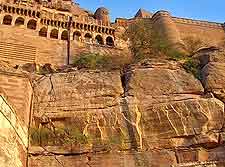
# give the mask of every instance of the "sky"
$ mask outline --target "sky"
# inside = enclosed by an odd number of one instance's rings
[[[142,8],[153,13],[159,10],[165,10],[169,11],[173,16],[204,20],[223,23],[225,22],[225,0],[75,0],[75,2],[80,4],[80,7],[87,9],[93,12],[99,7],[105,7],[109,9],[112,22],[114,22],[116,18],[120,17],[131,18],[135,15],[139,8]]]

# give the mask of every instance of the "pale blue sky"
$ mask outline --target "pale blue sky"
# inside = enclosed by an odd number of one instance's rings
[[[90,10],[94,12],[97,8],[101,6],[105,7],[109,9],[112,20],[113,22],[116,17],[124,17],[129,18],[133,17],[139,8],[142,8],[149,11],[154,12],[161,10],[167,10],[171,12],[173,16],[183,17],[206,20],[210,21],[221,22],[221,23],[225,22],[225,0],[74,0],[82,7],[86,9]]]

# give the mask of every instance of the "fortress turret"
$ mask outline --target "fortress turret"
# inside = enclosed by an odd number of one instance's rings
[[[109,13],[108,9],[104,8],[105,7],[101,7],[97,9],[94,15],[96,19],[102,21],[102,24],[105,25],[109,25],[110,23]]]
[[[172,46],[177,48],[183,50],[183,43],[180,37],[180,34],[169,12],[165,11],[158,11],[152,16],[153,24],[153,28],[159,32],[159,34],[166,38],[167,40]]]

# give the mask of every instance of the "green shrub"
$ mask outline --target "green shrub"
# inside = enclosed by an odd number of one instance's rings
[[[30,133],[31,140],[31,144],[36,145],[48,145],[50,141],[53,142],[52,140],[55,138],[52,137],[53,133],[47,128],[43,127],[39,128],[35,128],[31,127],[30,130],[29,135]]]
[[[102,68],[106,68],[111,62],[111,61],[110,57],[106,55],[102,55],[98,53],[84,53],[79,56],[74,58],[73,65],[78,67],[79,68],[97,69]]]
[[[199,61],[192,58],[188,58],[183,64],[184,69],[189,73],[192,73],[195,77],[196,78],[200,80],[201,80],[201,76],[200,69]]]
[[[83,53],[79,56],[76,56],[73,61],[73,65],[79,68],[96,69],[103,69],[107,70],[116,69],[120,69],[124,67],[125,65],[130,64],[131,60],[130,57],[129,57],[125,55],[117,55],[119,56],[113,55],[115,56],[101,54],[99,53]]]
[[[141,60],[150,58],[169,59],[175,60],[177,61],[183,58],[183,54],[176,49],[174,49],[169,41],[152,27],[150,22],[146,20],[140,20],[130,25],[124,35],[125,37],[129,38],[130,43],[129,47],[133,54],[134,62],[138,62]]]
[[[32,146],[33,145],[40,145],[40,137],[38,129],[36,128],[31,127],[29,130],[29,132]]]
[[[32,146],[33,145],[38,145],[42,146],[51,145],[56,145],[60,146],[66,144],[78,143],[81,144],[86,144],[89,142],[89,138],[87,136],[83,135],[81,131],[75,127],[70,126],[72,127],[60,128],[54,128],[54,130],[51,130],[45,127],[37,128],[35,128],[31,127],[29,132]]]
[[[83,134],[80,130],[75,127],[67,127],[66,129],[65,127],[65,131],[68,135],[68,136],[65,141],[65,142],[69,144],[70,143],[75,143],[84,144],[88,144],[88,140],[89,138],[87,136],[83,135]]]
[[[179,61],[185,59],[185,57],[184,53],[182,53],[175,49],[169,49],[168,52],[167,50],[165,54],[167,54],[169,60]]]
[[[189,56],[191,56],[195,53],[201,48],[203,47],[207,47],[207,44],[200,39],[196,37],[192,36],[189,36],[183,39],[183,40],[185,44],[186,51],[188,52]]]

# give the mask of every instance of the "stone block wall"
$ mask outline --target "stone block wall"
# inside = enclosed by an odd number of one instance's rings
[[[66,42],[62,40],[52,39],[46,39],[48,38],[38,36],[38,30],[33,30],[27,29],[23,27],[14,27],[10,25],[0,25],[0,59],[1,59],[9,61],[14,64],[19,64],[37,62],[35,63],[43,64],[47,63],[54,64],[65,64],[66,62]]]
[[[10,101],[15,110],[17,117],[21,120],[22,124],[24,127],[28,127],[30,110],[32,92],[32,88],[30,84],[29,80],[25,75],[18,73],[14,73],[4,72],[0,71],[0,88],[4,90],[6,92],[7,100]]]
[[[8,61],[13,64],[35,63],[42,64],[49,63],[55,65],[62,65],[67,63],[67,41],[58,39],[54,39],[38,36],[38,30],[33,30],[27,29],[23,27],[16,27],[9,25],[0,25],[0,59]],[[104,54],[109,54],[113,56],[122,55],[129,56],[128,48],[123,49],[119,49],[119,48],[101,45],[90,43],[86,43],[83,41],[71,40],[70,45],[70,57],[71,55],[70,61],[72,64],[73,57],[80,54],[82,52],[100,52]]]
[[[194,20],[188,19],[177,18],[173,17],[173,21],[174,21],[178,30],[180,34],[180,38],[183,39],[184,39],[191,36],[201,40],[212,46],[214,46],[218,44],[223,40],[225,39],[225,36],[224,25],[219,23],[215,23],[211,22]]]
[[[185,40],[183,39],[191,37],[192,38],[199,39],[209,46],[217,46],[223,42],[225,38],[225,36],[224,25],[220,23],[216,23],[212,22],[204,21],[189,19],[184,18],[172,17],[170,13],[166,11],[157,11],[152,17],[153,28],[155,28],[161,34],[168,39],[168,40],[171,44],[175,46],[185,44]]]

